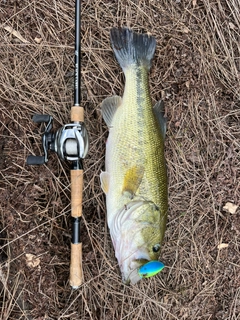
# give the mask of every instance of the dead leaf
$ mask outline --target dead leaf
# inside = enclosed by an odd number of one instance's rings
[[[229,22],[229,25],[230,29],[234,30],[236,28],[234,24],[231,22]]]
[[[182,32],[188,34],[190,32],[189,28],[185,27],[184,27],[182,31],[184,31]]]
[[[15,30],[11,27],[9,26],[4,26],[6,27],[2,27],[11,34],[18,38],[21,42],[26,43],[30,43],[25,39],[23,38],[19,32]]]
[[[181,123],[182,122],[179,121],[175,122],[175,127],[180,127]]]
[[[235,214],[238,207],[238,205],[236,205],[230,202],[227,202],[223,208],[226,212],[227,211],[232,214]]]
[[[230,245],[226,243],[222,243],[218,245],[218,249],[220,250],[228,247]]]
[[[34,189],[40,192],[44,192],[45,190],[39,186],[35,184],[33,186]]]
[[[26,263],[28,267],[33,268],[37,267],[40,263],[40,258],[35,256],[36,255],[30,254],[26,254]]]
[[[40,37],[35,37],[34,41],[38,44],[40,44],[41,43],[43,39]]]
[[[185,84],[188,90],[190,87],[190,80],[186,81],[186,82]]]

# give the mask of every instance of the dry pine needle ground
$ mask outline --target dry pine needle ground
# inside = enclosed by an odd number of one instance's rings
[[[26,1],[1,0],[0,5],[0,170],[0,232],[0,319],[107,319],[180,319],[203,319],[233,320],[240,319],[240,212],[238,208],[234,214],[223,208],[227,202],[240,206],[239,172],[240,110],[240,5],[238,0],[164,0],[82,1],[82,103],[86,111],[86,122],[91,140],[90,152],[85,162],[84,221],[82,230],[83,252],[84,284],[77,292],[71,292],[68,281],[70,250],[70,208],[69,169],[52,154],[48,164],[39,168],[27,167],[25,161],[29,153],[41,153],[40,128],[31,122],[31,116],[35,113],[49,113],[55,118],[55,130],[69,121],[70,108],[73,102],[74,1]],[[109,29],[119,24],[127,26],[141,32],[149,32],[157,38],[157,49],[151,72],[150,82],[153,104],[162,97],[165,102],[168,124],[166,143],[166,155],[169,178],[169,219],[161,258],[167,266],[158,276],[130,287],[123,286],[106,225],[104,197],[99,185],[99,173],[104,167],[104,157],[107,129],[101,118],[99,106],[104,97],[123,92],[123,75],[113,56],[109,41]]]

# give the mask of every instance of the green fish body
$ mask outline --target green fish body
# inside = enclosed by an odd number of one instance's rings
[[[137,34],[126,28],[112,28],[111,33],[111,42],[115,55],[125,74],[125,85],[123,97],[114,96],[105,99],[101,106],[103,117],[109,129],[109,134],[106,146],[106,171],[100,174],[101,184],[106,196],[108,225],[124,283],[135,283],[141,279],[137,271],[142,266],[149,261],[158,259],[166,225],[167,213],[167,174],[164,155],[164,140],[166,128],[166,123],[163,113],[163,104],[159,101],[153,108],[149,90],[148,75],[155,50],[156,43],[154,38],[145,34]]]

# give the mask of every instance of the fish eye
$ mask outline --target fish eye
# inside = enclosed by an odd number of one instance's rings
[[[155,244],[152,249],[154,253],[155,252],[158,252],[160,249],[160,244]]]

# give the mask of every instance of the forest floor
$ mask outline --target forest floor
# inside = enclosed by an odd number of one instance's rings
[[[82,235],[84,283],[78,290],[72,291],[69,285],[70,242],[71,238],[69,166],[50,153],[48,164],[40,167],[26,166],[27,155],[42,153],[40,128],[30,120],[34,113],[48,113],[54,117],[54,130],[70,122],[70,109],[73,103],[74,45],[74,1],[56,1],[0,0],[0,6],[0,244],[0,318],[4,320],[28,319],[135,320],[139,319],[220,320],[240,320],[240,209],[240,120],[240,4],[238,0],[125,0],[121,1],[105,0],[82,1],[82,105],[85,109],[86,124],[90,137],[90,151],[85,161]],[[100,104],[103,99],[114,94],[122,95],[124,86],[123,74],[113,54],[109,38],[111,26],[127,26],[138,32],[149,32],[156,38],[157,46],[149,81],[153,104],[160,99],[164,100],[168,120],[165,149],[169,180],[169,208],[168,223],[160,259],[167,266],[160,274],[130,286],[123,285],[106,222],[105,197],[100,187],[99,174],[104,168],[105,143],[107,136],[107,128],[101,117]]]

